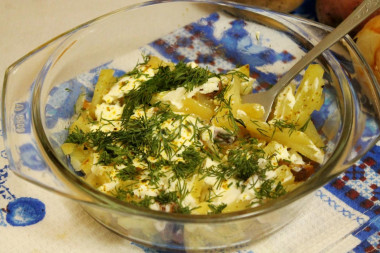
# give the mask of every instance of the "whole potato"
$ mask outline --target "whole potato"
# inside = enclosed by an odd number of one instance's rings
[[[266,8],[274,11],[283,12],[290,12],[294,10],[302,4],[304,0],[233,0],[236,2],[244,3],[244,4],[256,6]]]
[[[356,36],[356,43],[359,49],[366,60],[372,69],[379,83],[380,83],[380,15],[377,15],[367,22],[365,25]]]
[[[316,0],[316,11],[319,22],[335,27],[341,23],[344,19],[352,13],[355,9],[363,0]],[[380,9],[373,15],[380,14]],[[363,26],[361,26],[356,29],[358,30]]]

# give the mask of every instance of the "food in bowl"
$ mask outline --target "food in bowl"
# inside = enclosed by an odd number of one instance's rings
[[[317,132],[310,117],[312,112],[323,105],[323,69],[318,65],[310,65],[297,91],[294,84],[289,85],[279,96],[270,121],[262,121],[264,110],[260,104],[242,103],[241,96],[251,93],[253,80],[250,76],[248,64],[224,74],[211,72],[193,62],[172,64],[153,56],[148,56],[132,70],[116,79],[111,69],[101,70],[91,103],[87,101],[84,94],[77,101],[78,115],[69,129],[69,134],[62,148],[65,154],[69,155],[74,169],[85,173],[84,180],[99,190],[136,205],[160,211],[193,214],[212,214],[236,211],[259,205],[266,200],[276,198],[295,188],[313,174],[318,164],[324,162],[323,139]]]

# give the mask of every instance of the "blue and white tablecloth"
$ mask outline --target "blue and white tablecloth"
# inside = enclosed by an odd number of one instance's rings
[[[270,237],[247,247],[238,248],[232,252],[248,253],[259,252],[375,252],[380,251],[380,142],[358,162],[341,175],[313,193],[309,202],[302,211],[301,215],[290,224]],[[97,223],[85,213],[77,203],[47,192],[18,178],[10,172],[6,155],[2,141],[0,143],[0,252],[145,252],[158,253],[163,251],[152,250],[128,241],[112,233]],[[174,36],[158,40],[149,45],[149,49],[169,60],[175,61],[192,58],[200,63],[209,63],[216,58],[202,54],[197,54],[197,29],[204,29],[201,24],[185,27],[188,36]],[[314,6],[315,2],[311,0],[305,2],[295,13],[315,20]],[[244,24],[237,22],[230,24],[235,36],[245,36],[240,33],[245,29],[240,29]],[[274,61],[286,61],[291,60],[291,55],[282,53],[275,55]],[[262,76],[259,72],[258,77],[265,79],[266,83],[273,84],[275,77],[269,76]],[[181,54],[181,48],[192,48],[194,56]],[[25,160],[31,162],[38,162],[31,153]],[[217,17],[210,16],[208,21],[213,22]],[[23,108],[19,108],[18,116],[23,114]]]

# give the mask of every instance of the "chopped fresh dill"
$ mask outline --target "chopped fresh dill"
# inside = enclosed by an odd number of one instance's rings
[[[284,128],[285,129],[289,129],[289,136],[293,134],[292,133],[296,131],[297,129],[296,130],[297,125],[293,123],[284,121],[285,120],[278,119],[274,119],[272,124],[274,127],[273,134],[272,132],[272,137],[273,137],[277,129],[282,132]]]
[[[242,72],[238,70],[231,70],[233,71],[229,71],[228,74],[230,74],[234,77],[237,77],[244,81],[248,81],[249,80],[249,76],[248,76]]]
[[[87,139],[87,135],[82,130],[77,127],[75,127],[71,133],[68,136],[65,141],[65,143],[68,143],[81,144],[85,143]]]
[[[226,90],[225,90],[219,94],[215,99],[219,100],[220,105],[217,109],[217,112],[224,110],[227,110],[227,113],[223,115],[223,118],[226,119],[229,124],[232,128],[232,130],[225,128],[224,129],[229,132],[233,135],[236,136],[238,133],[240,129],[238,123],[244,127],[245,127],[244,123],[239,119],[235,118],[235,117],[232,110],[231,103],[231,96],[227,99],[224,98],[224,94]],[[223,96],[220,95],[223,93]],[[217,114],[216,112],[215,117]]]
[[[259,127],[258,121],[256,120],[251,120],[252,123],[258,127],[257,130],[262,136],[269,138],[267,130],[260,128]]]
[[[118,173],[116,175],[119,179],[123,181],[130,180],[135,180],[137,175],[139,175],[139,172],[137,168],[131,164],[126,167],[118,171]]]
[[[154,200],[163,205],[165,205],[171,203],[176,203],[178,199],[177,193],[178,192],[174,191],[169,192],[161,191],[158,193],[160,194],[155,197],[154,196]]]
[[[208,79],[217,75],[203,68],[197,67],[194,68],[183,62],[180,62],[175,65],[173,70],[168,66],[159,66],[156,74],[142,83],[137,89],[134,89],[127,93],[124,98],[125,104],[122,117],[124,123],[128,121],[133,112],[136,107],[149,104],[154,94],[159,92],[173,90],[179,87],[184,87],[188,91],[190,91],[206,82]]]
[[[310,116],[309,118],[304,124],[300,129],[299,127],[299,131],[304,132],[305,132],[308,127],[309,124],[311,120]]]
[[[209,204],[208,207],[210,208],[211,212],[208,213],[212,214],[217,214],[222,213],[223,209],[225,209],[227,206],[227,204],[223,203],[219,204],[221,205],[217,205]]]
[[[138,201],[131,201],[131,203],[135,205],[140,207],[149,208],[150,205],[154,203],[154,198],[151,196],[146,195],[142,200]]]
[[[182,152],[181,156],[183,159],[183,161],[180,161],[172,167],[173,171],[177,178],[187,178],[192,175],[199,169],[202,164],[204,160],[204,158],[200,153],[200,152],[195,149],[194,146],[189,146]]]
[[[117,199],[124,200],[125,200],[129,197],[133,197],[134,196],[134,192],[130,189],[123,188],[117,187],[116,189],[115,187],[114,195]]]
[[[209,187],[208,190],[208,195],[206,199],[206,202],[212,202],[214,199],[219,198],[223,196],[223,193],[221,193],[217,194],[213,188],[214,187]]]
[[[257,198],[260,199],[270,198],[272,199],[277,198],[285,194],[287,192],[286,191],[280,182],[275,182],[274,180],[268,179],[269,180],[265,180],[260,187],[259,190],[256,191],[257,195]]]
[[[260,178],[265,178],[266,168],[261,168],[258,162],[260,158],[265,159],[265,154],[264,150],[256,145],[257,139],[253,138],[249,140],[244,143],[242,142],[242,146],[237,149],[230,149],[227,155],[227,160],[221,163],[217,167],[211,168],[208,172],[210,176],[213,176],[217,178],[216,184],[218,189],[222,183],[226,181],[230,178],[234,178],[240,181],[245,181],[254,175],[258,176]]]

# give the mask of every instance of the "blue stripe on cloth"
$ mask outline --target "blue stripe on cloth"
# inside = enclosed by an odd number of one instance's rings
[[[319,197],[320,199],[331,207],[337,212],[346,217],[352,220],[354,220],[359,224],[357,225],[361,225],[365,224],[366,220],[364,214],[363,216],[359,216],[350,210],[346,208],[340,203],[333,199],[322,191],[323,190],[318,190],[315,192],[315,196]]]

